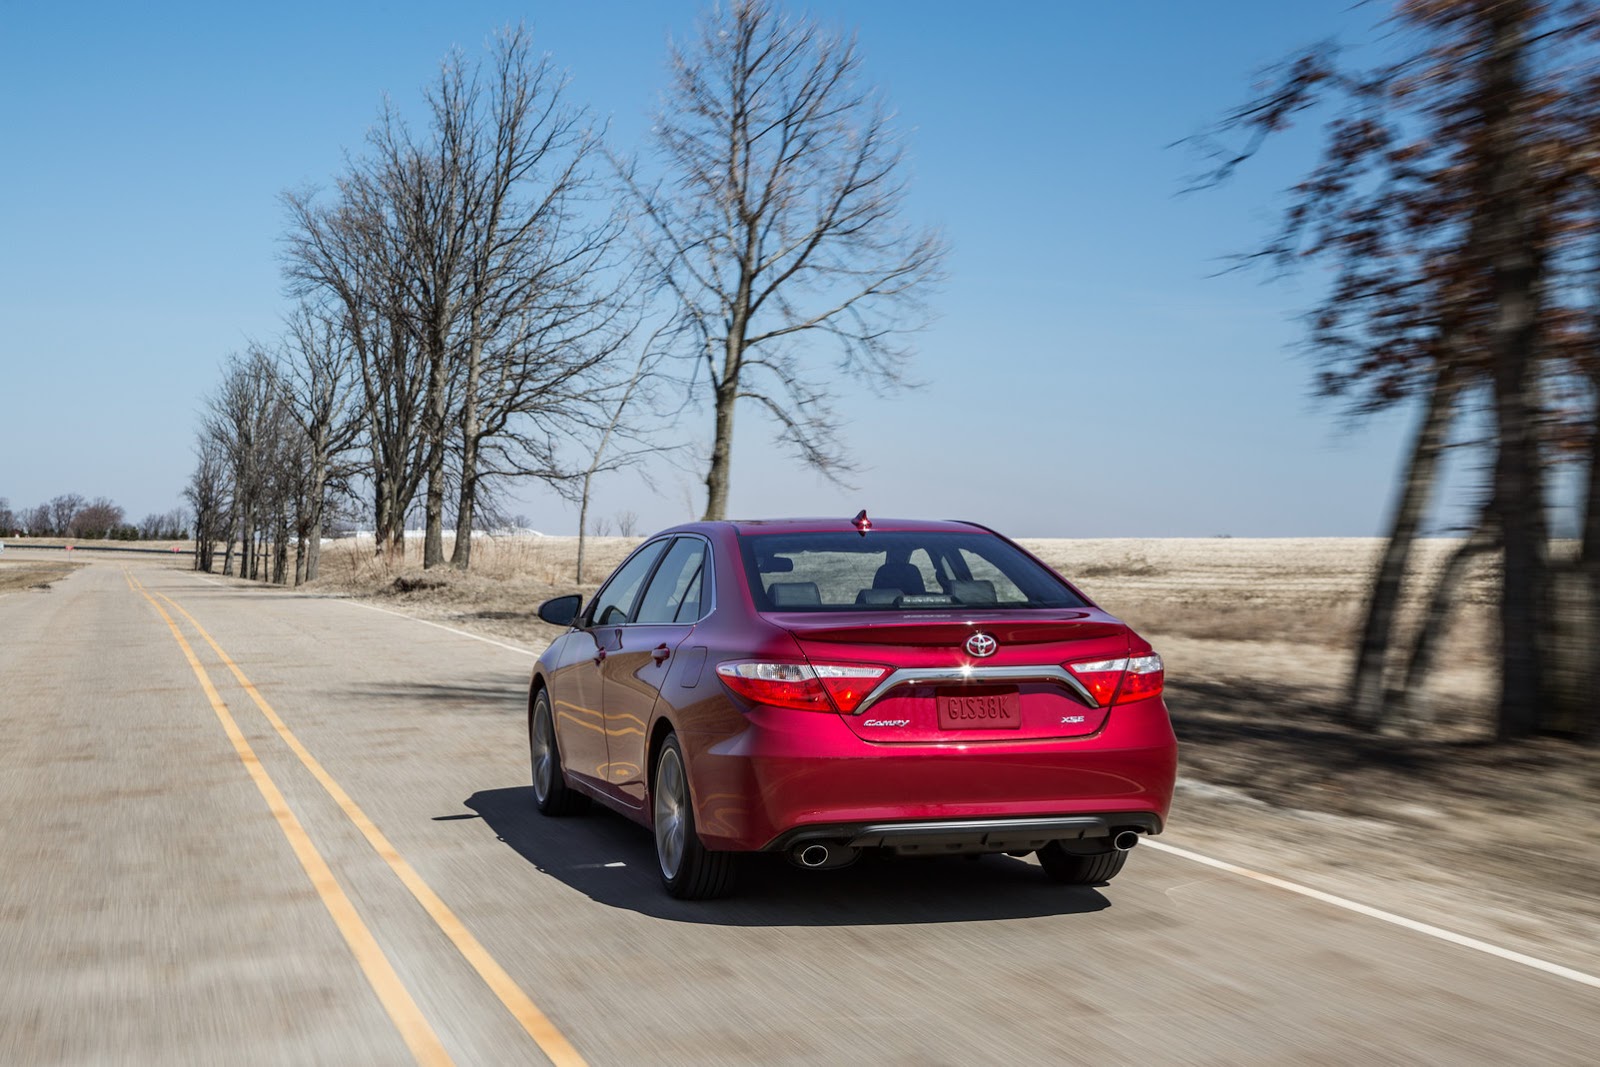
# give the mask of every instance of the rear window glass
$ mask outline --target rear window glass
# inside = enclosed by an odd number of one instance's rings
[[[999,537],[982,533],[946,532],[875,531],[863,536],[856,533],[778,533],[741,536],[741,549],[757,607],[764,611],[895,611],[965,607],[992,610],[1081,607],[1085,602],[1049,571]]]

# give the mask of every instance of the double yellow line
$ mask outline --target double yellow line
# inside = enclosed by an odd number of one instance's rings
[[[453,1062],[305,830],[266,771],[175,620],[161,602],[182,616],[220,659],[288,747],[294,753],[543,1052],[557,1067],[582,1067],[584,1060],[567,1040],[301,742],[230,657],[187,610],[163,594],[150,592],[124,569],[129,588],[143,596],[166,622],[236,751],[367,978],[418,1063],[432,1067]]]

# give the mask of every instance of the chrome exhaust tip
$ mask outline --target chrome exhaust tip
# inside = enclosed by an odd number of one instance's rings
[[[826,845],[814,843],[802,847],[796,851],[796,857],[801,865],[808,868],[816,868],[825,865],[828,861],[830,852]]]
[[[1126,852],[1134,848],[1139,842],[1140,834],[1132,830],[1123,830],[1114,834],[1112,838],[1112,845],[1118,851]]]

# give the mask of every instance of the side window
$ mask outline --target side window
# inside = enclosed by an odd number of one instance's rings
[[[635,621],[641,623],[693,622],[701,616],[700,591],[703,586],[703,573],[706,560],[706,543],[695,537],[679,537],[673,544],[644,594]]]
[[[626,623],[640,588],[655,562],[667,545],[666,539],[647,546],[627,561],[609,580],[596,597],[587,614],[588,625],[620,625]]]

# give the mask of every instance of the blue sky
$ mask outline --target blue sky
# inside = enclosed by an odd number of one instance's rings
[[[1410,410],[1353,426],[1309,394],[1310,365],[1293,354],[1297,314],[1315,298],[1315,279],[1272,285],[1256,274],[1217,274],[1227,254],[1248,249],[1269,227],[1282,190],[1310,161],[1312,137],[1288,135],[1225,189],[1178,196],[1197,159],[1172,145],[1246,96],[1256,70],[1294,47],[1371,21],[1344,0],[1011,4],[825,1],[804,8],[828,21],[858,28],[867,72],[897,107],[915,171],[909,214],[943,229],[953,249],[934,324],[917,338],[919,390],[881,399],[845,381],[841,428],[862,471],[842,490],[790,462],[755,409],[741,410],[730,510],[737,515],[872,513],[977,519],[1019,536],[1367,535],[1378,532],[1411,418]],[[0,3],[0,322],[0,492],[17,508],[68,491],[113,497],[135,518],[174,506],[189,473],[196,416],[227,354],[274,335],[286,306],[278,265],[281,190],[329,182],[360,144],[385,92],[407,110],[453,44],[477,51],[495,26],[522,20],[571,77],[570,97],[609,122],[615,147],[641,149],[665,74],[665,39],[691,32],[698,5],[690,2],[285,4],[28,4]],[[607,476],[596,490],[597,513],[636,512],[646,530],[684,519],[704,502],[698,475],[663,465]],[[531,485],[510,508],[551,533],[575,532],[576,509]]]

